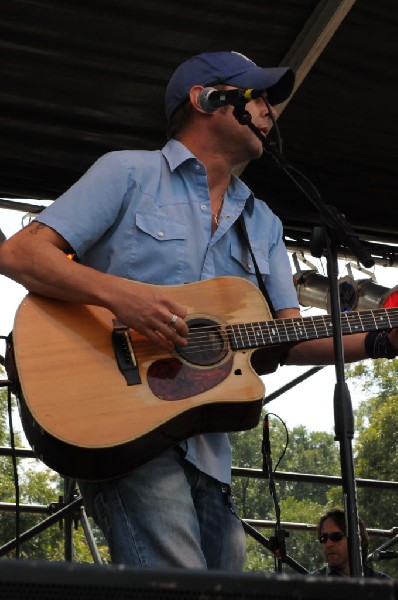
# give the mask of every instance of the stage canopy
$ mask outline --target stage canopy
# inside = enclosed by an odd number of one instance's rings
[[[158,148],[165,143],[163,102],[164,90],[171,73],[181,61],[198,52],[230,49],[242,52],[262,66],[290,65],[297,71],[297,86],[290,100],[280,108],[279,126],[286,160],[314,183],[326,204],[336,206],[363,240],[381,243],[371,251],[394,264],[397,258],[393,244],[398,244],[397,159],[398,120],[395,115],[398,104],[398,13],[396,0],[319,1],[309,0],[204,0],[197,2],[178,0],[0,0],[0,196],[18,202],[25,198],[54,199],[79,177],[99,155],[115,149]],[[316,208],[267,154],[244,169],[242,177],[282,219],[290,244],[306,247],[313,226],[320,223]]]

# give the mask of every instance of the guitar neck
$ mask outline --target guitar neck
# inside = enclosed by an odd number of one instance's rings
[[[233,350],[256,348],[295,342],[331,337],[333,333],[333,324],[330,315],[319,315],[311,317],[280,319],[269,321],[234,324],[228,325],[226,329]],[[376,330],[387,330],[398,326],[398,308],[388,308],[355,312],[353,311],[341,314],[342,333],[345,335]]]

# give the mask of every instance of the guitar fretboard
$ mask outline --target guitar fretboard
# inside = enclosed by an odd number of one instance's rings
[[[318,315],[313,317],[276,319],[272,321],[233,324],[225,326],[231,348],[235,350],[260,347],[329,337],[333,335],[333,325],[330,315]],[[353,311],[341,314],[342,331],[344,335],[377,330],[387,330],[398,326],[398,308],[391,308],[387,309],[381,309],[361,311],[357,312]]]

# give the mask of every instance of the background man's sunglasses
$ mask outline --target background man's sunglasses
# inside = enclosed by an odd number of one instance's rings
[[[337,542],[342,540],[345,535],[344,533],[338,532],[333,532],[329,534],[327,533],[322,534],[319,538],[320,543],[322,544],[326,543],[329,539],[333,542]]]

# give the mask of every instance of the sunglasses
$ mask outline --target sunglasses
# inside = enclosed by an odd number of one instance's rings
[[[345,535],[344,533],[338,532],[333,532],[329,534],[327,533],[322,534],[319,538],[320,543],[323,544],[330,540],[333,542],[338,542],[342,540]]]

